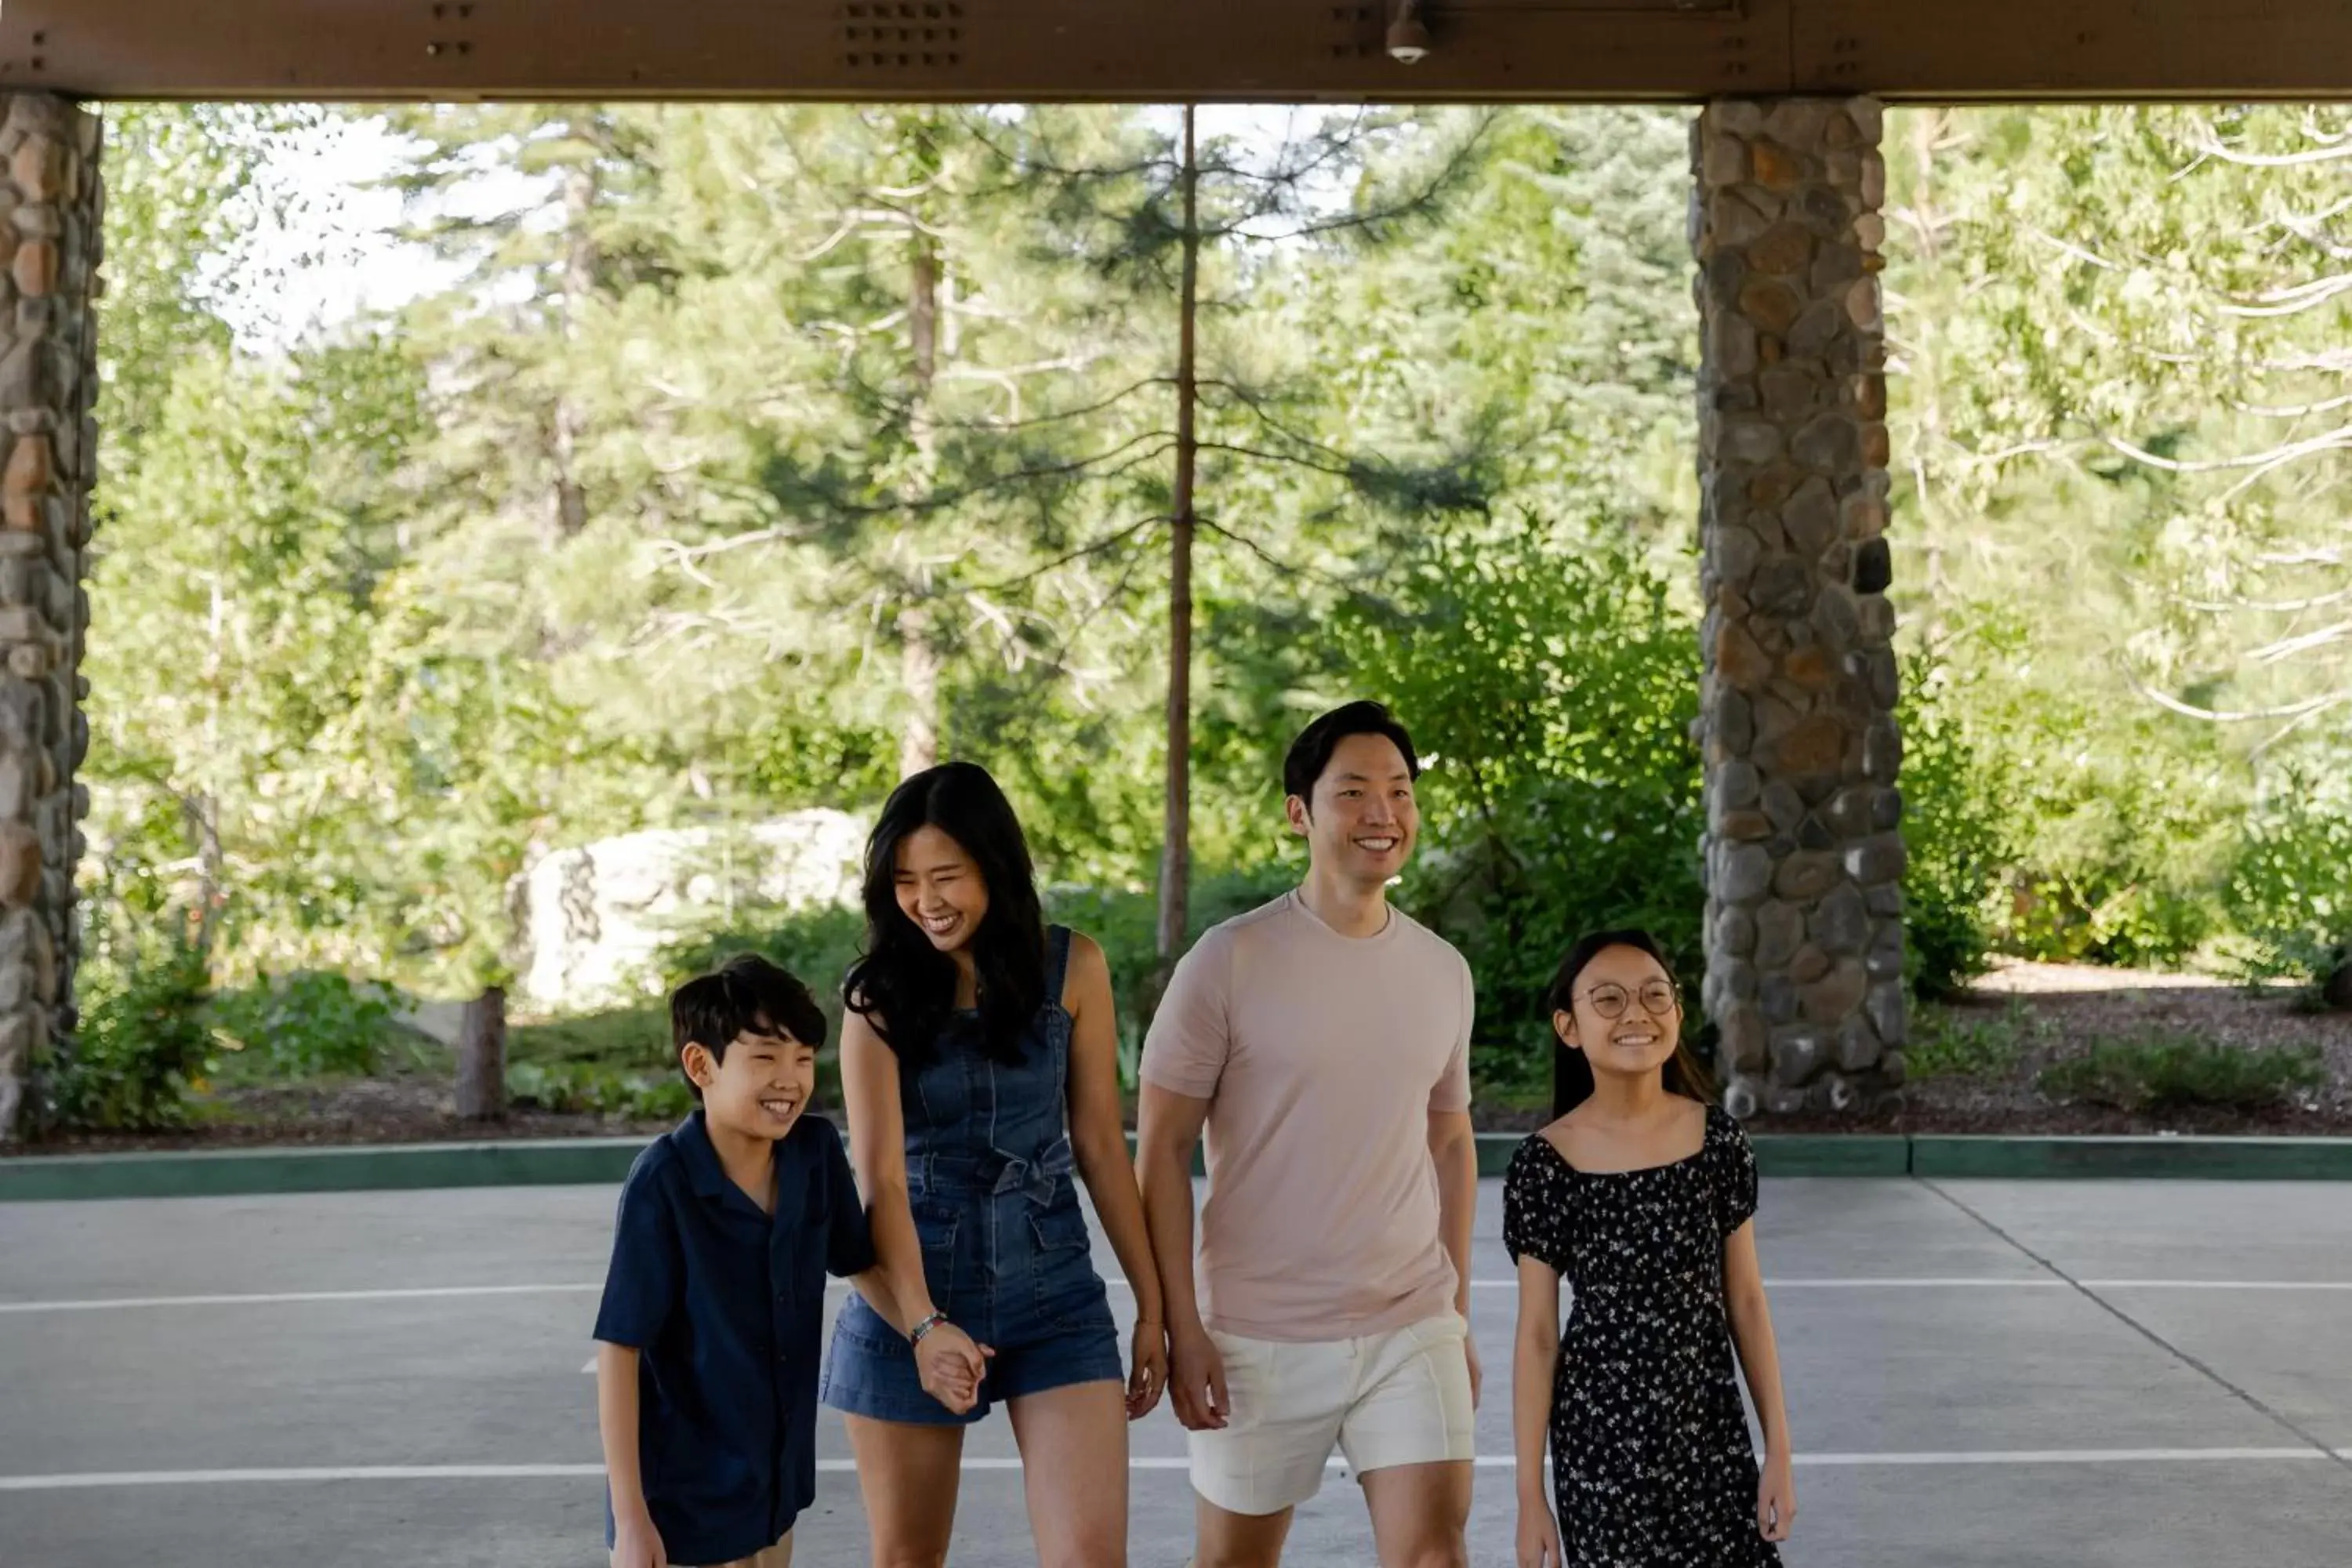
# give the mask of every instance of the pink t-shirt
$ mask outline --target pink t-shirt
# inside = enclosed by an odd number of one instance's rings
[[[1451,1310],[1458,1279],[1441,1239],[1438,1188],[1428,1145],[1427,1114],[1467,1110],[1473,991],[1468,965],[1451,945],[1397,910],[1379,935],[1357,940],[1332,931],[1294,893],[1210,930],[1179,964],[1150,1029],[1140,1070],[1146,1082],[1212,1104],[1205,1125],[1209,1196],[1200,1222],[1199,1271],[1208,1326],[1250,1338],[1293,1342],[1330,1341],[1387,1331]]]

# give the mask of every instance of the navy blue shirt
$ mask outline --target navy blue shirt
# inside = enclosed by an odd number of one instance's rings
[[[727,1563],[772,1546],[814,1498],[814,1430],[826,1273],[847,1277],[875,1266],[871,1237],[838,1132],[829,1121],[805,1114],[773,1148],[777,1196],[772,1219],[725,1174],[699,1110],[636,1159],[621,1192],[612,1261],[593,1334],[598,1341],[640,1350],[640,1464],[650,1516],[673,1563]]]

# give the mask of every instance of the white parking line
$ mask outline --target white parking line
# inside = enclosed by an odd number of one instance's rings
[[[359,1302],[564,1294],[593,1295],[604,1289],[601,1280],[517,1284],[0,1301],[0,1314]],[[2297,1292],[2352,1292],[2352,1280],[2214,1280],[2149,1279],[2087,1279],[2075,1282],[2047,1275],[1973,1277],[1862,1277],[1767,1278],[1767,1289],[1782,1290],[1882,1289],[2022,1289],[2085,1288],[2095,1289]],[[1483,1279],[1471,1281],[1473,1289],[1501,1291],[1517,1289],[1515,1279]],[[1130,1289],[1127,1280],[1115,1278],[1105,1280],[1112,1289]],[[829,1293],[840,1294],[849,1288],[838,1280],[829,1282]]]
[[[604,1473],[599,1464],[522,1464],[515,1465],[375,1466],[79,1473],[0,1476],[0,1492],[38,1492],[147,1487],[595,1479]],[[1796,1456],[1797,1468],[1887,1468],[2280,1462],[2352,1460],[2352,1448],[2327,1451],[2314,1447],[2213,1447],[1828,1453]],[[1018,1457],[969,1457],[961,1465],[965,1472],[1012,1472],[1022,1468]],[[1129,1468],[1138,1471],[1178,1471],[1189,1468],[1189,1460],[1178,1455],[1131,1458]],[[817,1468],[829,1473],[853,1473],[854,1462],[845,1458],[819,1460]],[[1474,1461],[1479,1468],[1509,1468],[1516,1463],[1512,1457],[1488,1455]],[[1343,1471],[1344,1462],[1334,1457],[1328,1468]]]
[[[295,1303],[300,1304],[567,1293],[594,1293],[602,1290],[602,1283],[537,1283],[524,1284],[258,1293],[234,1293],[160,1297],[32,1300],[0,1302],[0,1313],[18,1313],[226,1306],[240,1307]]]

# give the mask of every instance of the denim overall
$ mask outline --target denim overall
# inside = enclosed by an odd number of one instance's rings
[[[1047,1000],[1024,1031],[1016,1065],[993,1061],[980,1050],[977,1013],[957,1014],[923,1066],[899,1073],[909,1201],[933,1303],[959,1328],[993,1352],[974,1410],[956,1417],[920,1388],[910,1346],[853,1293],[838,1315],[824,1391],[825,1403],[847,1413],[892,1421],[942,1425],[977,1421],[994,1403],[1077,1383],[1122,1379],[1124,1371],[1103,1281],[1093,1267],[1087,1224],[1077,1196],[1066,1110],[1072,1019],[1061,1004],[1072,933],[1055,926],[1048,931]]]

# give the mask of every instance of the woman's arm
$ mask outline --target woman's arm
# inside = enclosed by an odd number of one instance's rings
[[[1545,1453],[1559,1346],[1559,1279],[1552,1268],[1536,1258],[1523,1255],[1518,1260],[1518,1311],[1512,1365],[1512,1423],[1518,1517],[1517,1558],[1521,1568],[1559,1568],[1560,1545],[1545,1477]]]
[[[1165,1381],[1165,1325],[1159,1277],[1134,1168],[1127,1145],[1118,1076],[1115,1006],[1107,959],[1097,943],[1086,936],[1073,934],[1066,1005],[1074,1021],[1068,1094],[1074,1155],[1107,1237],[1135,1294],[1137,1311],[1135,1363],[1129,1391],[1130,1417],[1139,1417],[1156,1405]]]
[[[842,1086],[850,1131],[850,1159],[864,1194],[877,1265],[851,1282],[883,1318],[904,1334],[936,1315],[908,1200],[898,1058],[864,1015],[845,1009],[839,1058]],[[976,1399],[978,1383],[984,1371],[984,1355],[960,1330],[944,1323],[928,1331],[917,1349],[926,1388],[952,1411],[968,1410]],[[935,1348],[953,1353],[941,1359]]]
[[[1759,1527],[1769,1541],[1787,1540],[1796,1512],[1790,1440],[1777,1347],[1754,1239],[1753,1221],[1742,1223],[1725,1242],[1726,1301],[1731,1331],[1752,1401],[1761,1424],[1766,1452],[1759,1500]]]

